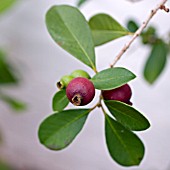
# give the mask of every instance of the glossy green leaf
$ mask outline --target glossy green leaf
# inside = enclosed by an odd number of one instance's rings
[[[41,124],[39,128],[39,138],[40,142],[48,148],[52,150],[60,150],[68,146],[74,139],[81,130],[82,129],[85,122],[89,113],[92,110],[88,109],[75,109],[71,110],[67,110],[56,113],[50,116],[44,120]]]
[[[84,4],[84,3],[88,1],[89,0],[78,0],[77,6],[79,7]]]
[[[136,32],[137,31],[139,27],[137,23],[133,20],[129,20],[127,24],[127,26],[128,30],[132,32]]]
[[[124,103],[118,101],[112,100],[106,100],[105,103],[107,107],[111,113],[116,119],[116,120],[124,126],[131,130],[140,131],[148,129],[150,126],[150,125],[147,119],[138,111],[132,107]]]
[[[91,28],[94,41],[95,46],[98,46],[106,43],[113,40],[129,34],[128,30],[123,27],[114,19],[110,16],[106,14],[100,13],[102,14],[98,14],[92,17],[89,22],[90,28]]]
[[[46,24],[49,32],[52,37],[56,43],[75,57],[90,67],[94,70],[96,70],[95,64],[95,60],[94,45],[91,33],[91,31],[87,22],[84,17],[77,8],[65,5],[60,5],[62,6],[54,6],[50,9],[49,10],[46,15]]]
[[[69,101],[66,95],[66,91],[67,90],[63,89],[59,91],[54,95],[52,102],[52,105],[53,111],[62,111],[69,103]]]
[[[17,79],[15,75],[12,73],[14,72],[10,65],[9,64],[6,60],[5,55],[1,50],[0,53],[0,84],[6,84],[17,83]]]
[[[166,63],[167,57],[168,52],[166,44],[164,42],[160,41],[159,43],[154,44],[151,52],[147,61],[146,62],[144,70],[144,76],[147,81],[151,84],[155,82],[155,81],[160,75],[164,68]]]
[[[140,139],[132,132],[131,131],[127,129],[119,123],[107,115],[106,114],[105,123],[105,127],[106,143],[110,154],[113,159],[118,163],[123,166],[128,166],[139,165],[144,155],[144,146]]]
[[[0,15],[3,11],[4,12],[13,5],[16,1],[17,0],[0,0]]]
[[[110,68],[102,71],[96,74],[91,80],[93,83],[96,89],[103,90],[108,90],[116,88],[121,86],[125,84],[130,81],[136,77],[133,73],[128,70],[124,68],[118,67],[113,67],[115,68]]]

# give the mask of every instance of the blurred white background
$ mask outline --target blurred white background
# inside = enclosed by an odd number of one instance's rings
[[[62,75],[68,74],[76,69],[82,69],[86,70],[92,75],[94,74],[90,69],[74,58],[54,43],[47,31],[44,19],[46,11],[54,4],[66,4],[75,5],[75,0],[20,0],[13,8],[0,17],[0,46],[8,52],[9,59],[17,69],[22,78],[21,82],[19,86],[5,89],[10,94],[16,96],[24,101],[28,104],[28,108],[25,113],[15,114],[9,108],[0,103],[0,124],[5,142],[0,148],[0,156],[8,160],[17,167],[31,167],[32,170],[123,170],[127,169],[134,170],[170,170],[170,85],[170,81],[169,77],[170,71],[170,63],[167,63],[166,68],[161,76],[153,86],[148,85],[144,80],[142,76],[142,70],[147,57],[149,53],[149,47],[140,46],[140,42],[138,39],[116,65],[128,68],[137,75],[137,79],[131,82],[133,93],[132,101],[135,107],[144,113],[151,123],[151,128],[145,132],[138,133],[146,147],[146,153],[144,158],[139,167],[132,167],[126,168],[120,166],[111,159],[106,148],[104,133],[104,118],[101,111],[97,109],[90,115],[83,129],[74,142],[68,148],[58,152],[50,151],[40,144],[38,140],[37,133],[38,127],[41,121],[52,112],[51,105],[51,99],[56,90],[55,83],[59,80]],[[89,0],[89,2],[80,9],[88,20],[93,15],[100,12],[104,12],[109,14],[119,21],[124,26],[129,18],[134,18],[141,24],[148,15],[150,11],[160,0],[144,0],[137,3],[131,3],[125,0]],[[97,65],[98,71],[107,68],[124,44],[128,41],[130,37],[125,37],[97,48],[96,47]],[[157,27],[160,35],[165,38],[170,29],[169,14],[160,11],[153,19],[151,23]],[[92,105],[98,100],[97,99],[90,104]],[[166,3],[170,6],[170,2]]]

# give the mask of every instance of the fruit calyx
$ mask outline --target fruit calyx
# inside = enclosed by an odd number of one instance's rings
[[[74,95],[72,99],[72,103],[76,106],[80,106],[82,102],[82,96],[81,95],[77,93],[77,94]]]
[[[64,85],[62,81],[58,81],[60,82],[57,82],[57,86],[59,89],[63,89],[64,87]]]
[[[71,103],[77,106],[83,106],[89,104],[93,99],[95,95],[95,89],[93,84],[89,79],[81,77],[76,77],[78,78],[74,78],[68,85],[66,89],[66,93],[67,97]]]
[[[62,77],[61,78],[59,82],[57,82],[57,87],[60,89],[66,88],[70,82],[73,78],[71,75],[66,75]]]

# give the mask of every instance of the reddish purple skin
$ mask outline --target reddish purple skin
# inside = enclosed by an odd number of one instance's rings
[[[111,90],[102,91],[103,98],[106,100],[116,100],[126,103],[130,105],[132,105],[132,103],[130,101],[131,95],[132,97],[132,92],[130,86],[127,84],[124,85],[115,89]]]
[[[93,84],[89,79],[81,77],[76,77],[78,78],[74,78],[69,84],[66,89],[66,94],[70,102],[72,102],[72,98],[77,94],[80,94],[81,98],[82,96],[81,106],[86,105],[92,101],[95,95],[95,89]]]

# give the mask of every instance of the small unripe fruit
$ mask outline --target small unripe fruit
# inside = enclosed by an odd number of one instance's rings
[[[127,84],[124,85],[115,89],[110,90],[102,91],[102,95],[105,100],[115,100],[123,102],[127,104],[132,105],[132,103],[130,101],[131,95],[132,97],[132,92],[130,86]]]
[[[76,70],[72,72],[71,75],[71,76],[75,78],[79,77],[83,77],[88,79],[92,78],[90,76],[86,71],[82,70]]]
[[[73,77],[70,75],[66,75],[62,77],[58,83],[57,81],[57,87],[60,89],[66,88],[70,82],[74,77]]]
[[[95,90],[94,86],[92,82],[86,78],[80,77],[76,77],[78,78],[74,78],[69,84],[66,89],[66,93],[67,97],[71,103],[72,103],[77,106],[81,106],[89,104],[93,99],[95,95]]]

